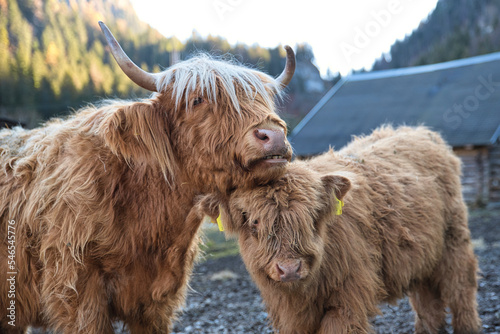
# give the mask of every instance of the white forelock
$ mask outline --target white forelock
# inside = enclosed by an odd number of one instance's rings
[[[257,95],[262,95],[267,106],[272,107],[274,96],[282,97],[282,90],[279,84],[271,77],[261,72],[228,61],[215,59],[206,54],[200,54],[195,57],[172,66],[163,72],[156,74],[157,78],[156,84],[158,92],[162,92],[166,91],[168,86],[172,86],[172,97],[175,101],[177,110],[184,96],[187,107],[189,106],[188,99],[193,92],[198,91],[212,103],[217,103],[217,79],[230,98],[234,108],[240,113],[240,107],[236,90],[236,85],[245,92],[246,97],[252,99]],[[267,83],[263,82],[261,76],[267,76],[271,90],[275,92],[272,94],[266,88]]]

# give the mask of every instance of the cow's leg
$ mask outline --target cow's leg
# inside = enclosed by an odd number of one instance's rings
[[[128,324],[128,328],[131,334],[165,334],[170,333],[170,329],[172,324],[171,317],[168,318],[160,314],[156,319],[148,323],[144,321],[138,322],[132,322]]]
[[[147,306],[144,306],[141,313],[134,319],[128,319],[127,326],[131,334],[163,334],[170,333],[171,326],[176,317],[175,315],[175,311],[178,307],[176,296],[169,296],[172,297],[160,302],[153,302]],[[181,299],[183,295],[179,294],[177,297]]]
[[[470,232],[467,226],[467,212],[464,205],[460,205],[451,217],[453,221],[449,222],[445,238],[445,247],[442,260],[437,269],[437,275],[435,278],[440,284],[442,299],[450,309],[453,316],[452,323],[455,334],[472,334],[481,332],[481,321],[478,315],[476,295],[477,291],[477,260],[474,254],[470,239]]]
[[[135,323],[136,324],[133,324],[128,326],[130,333],[131,334],[166,334],[170,333],[170,329],[169,331],[170,326],[167,326],[163,328],[157,328],[156,326],[152,326],[148,325]]]
[[[410,297],[411,304],[415,312],[415,333],[420,334],[438,334],[446,325],[445,319],[446,313],[444,301],[441,298],[439,290],[437,287],[433,287],[431,283],[427,281],[419,285],[411,292]]]
[[[78,316],[77,320],[80,332],[77,333],[95,333],[110,334],[114,333],[112,322],[109,315],[109,299],[107,295],[106,287],[103,278],[98,270],[92,270],[88,278],[82,283],[86,286],[79,295],[79,303],[77,311]]]
[[[82,273],[80,273],[79,278],[74,288],[68,287],[66,282],[57,279],[54,274],[46,271],[45,283],[42,289],[42,298],[44,301],[44,312],[48,323],[48,327],[59,333],[84,334],[110,334],[114,333],[112,323],[109,317],[109,308],[107,295],[104,282],[98,271],[89,267]]]

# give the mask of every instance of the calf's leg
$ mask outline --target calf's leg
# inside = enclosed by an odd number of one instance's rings
[[[443,258],[437,268],[438,273],[435,279],[440,282],[441,294],[442,299],[450,309],[453,317],[452,324],[455,334],[473,334],[481,332],[481,321],[478,315],[476,295],[477,291],[477,270],[478,272],[477,260],[474,254],[470,238],[470,232],[467,226],[467,212],[465,207],[462,203],[454,213],[446,231],[445,249],[443,253]]]
[[[323,318],[321,322],[320,328],[316,334],[329,334],[333,333],[340,334],[363,334],[374,333],[370,325],[368,320],[368,316],[362,317],[364,316],[354,315],[358,319],[353,319],[353,313],[344,309],[338,310],[332,310],[327,312]]]
[[[453,251],[453,255],[449,254],[448,258],[444,260],[444,268],[450,268],[443,273],[442,280],[442,293],[443,299],[450,308],[453,317],[452,324],[455,334],[471,334],[480,333],[481,329],[481,322],[477,310],[477,303],[476,299],[477,287],[477,261],[470,245],[463,245],[462,247]]]
[[[410,302],[416,314],[415,317],[415,334],[436,334],[443,330],[446,324],[445,319],[446,313],[445,308],[445,304],[440,295],[438,288],[434,286],[428,280],[418,285],[410,294]]]

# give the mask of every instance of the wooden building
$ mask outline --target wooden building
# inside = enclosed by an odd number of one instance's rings
[[[432,65],[351,75],[343,79],[333,87],[293,130],[289,138],[297,156],[311,156],[324,152],[330,147],[340,148],[350,141],[352,135],[368,134],[378,126],[388,123],[395,125],[425,125],[441,133],[463,162],[463,184],[464,196],[469,203],[500,206],[500,52],[487,55]]]

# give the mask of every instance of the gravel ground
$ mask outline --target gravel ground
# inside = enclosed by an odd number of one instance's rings
[[[263,306],[258,290],[252,282],[239,256],[229,256],[217,259],[211,259],[207,256],[208,260],[196,266],[191,282],[192,289],[189,294],[184,312],[174,326],[173,333],[179,334],[193,333],[274,333],[267,323],[267,314]],[[469,225],[474,239],[475,250],[479,260],[482,278],[479,283],[478,300],[484,333],[500,333],[500,211],[477,210],[471,213]],[[372,322],[377,333],[413,333],[414,316],[407,299],[402,299],[397,306],[387,305],[382,306],[383,316],[377,316]],[[448,315],[448,333],[453,333],[450,323],[451,319]]]

